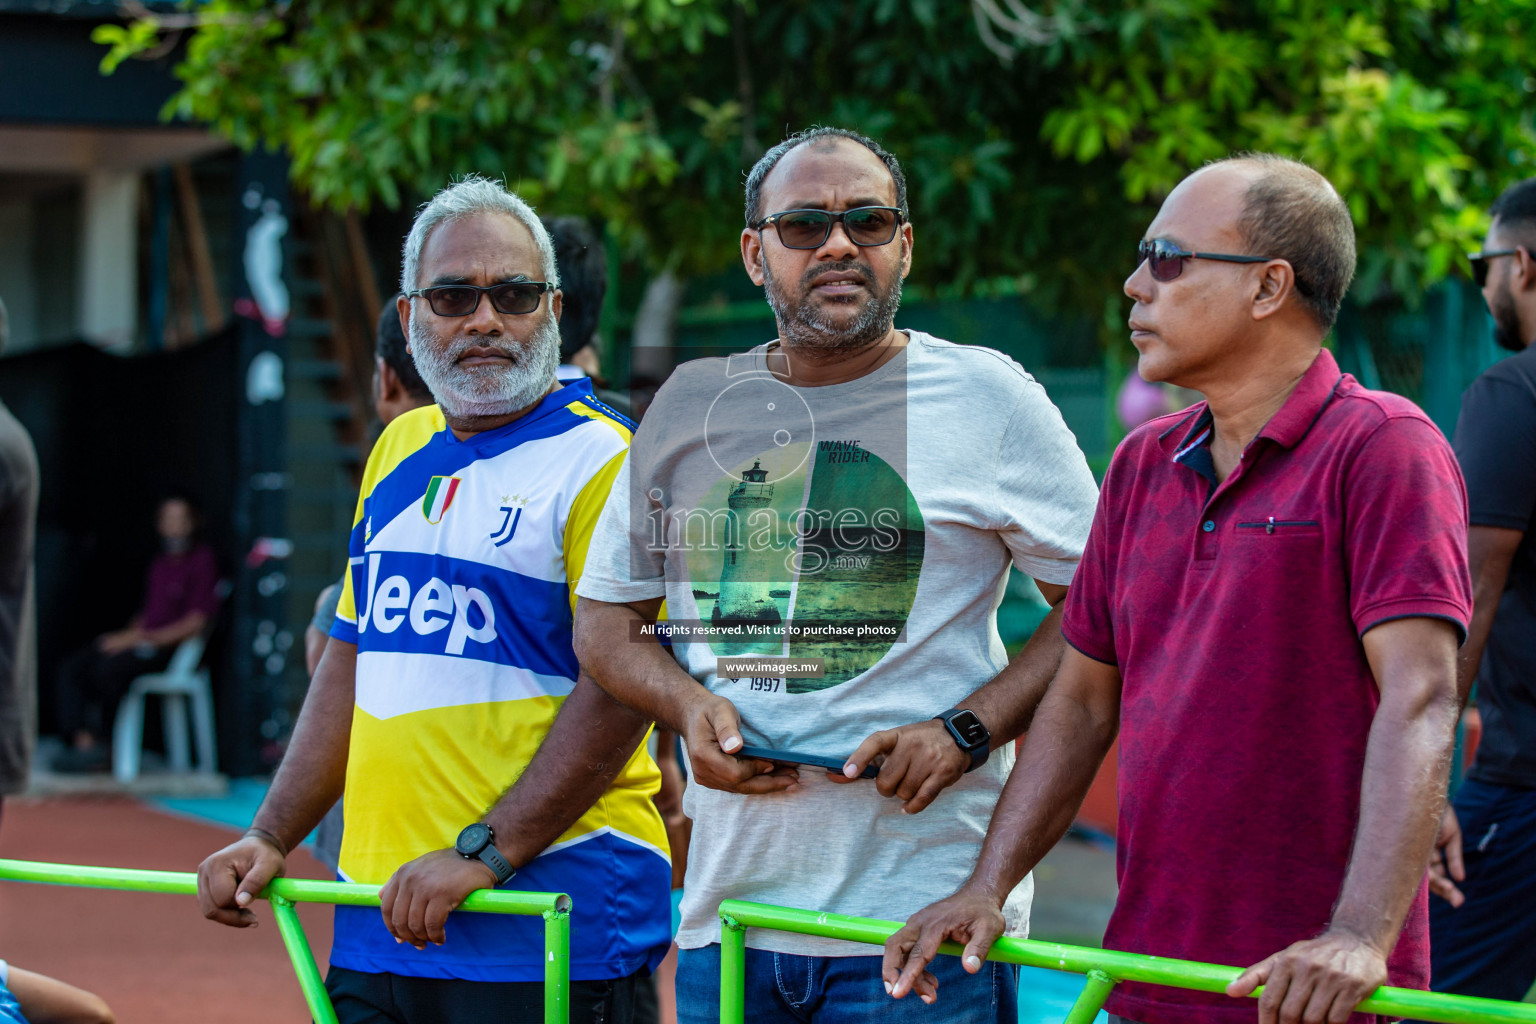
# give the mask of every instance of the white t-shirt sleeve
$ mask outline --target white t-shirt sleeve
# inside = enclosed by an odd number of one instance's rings
[[[0,987],[9,988],[9,967],[6,961],[0,959]]]
[[[656,516],[635,516],[632,501],[642,500],[632,493],[631,458],[626,458],[619,470],[591,537],[583,574],[576,588],[579,597],[612,603],[626,603],[665,596],[665,552],[646,535]],[[653,511],[653,503],[644,498],[646,511]]]
[[[1097,501],[1098,488],[1077,441],[1041,385],[1031,379],[1025,383],[1001,437],[995,466],[992,502],[997,529],[1019,570],[1044,583],[1069,585],[1085,546]]]

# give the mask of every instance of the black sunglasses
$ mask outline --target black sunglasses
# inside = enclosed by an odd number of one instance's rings
[[[869,206],[850,209],[840,213],[814,209],[797,209],[778,212],[748,226],[758,231],[770,224],[774,226],[783,246],[794,249],[817,249],[830,237],[833,223],[841,223],[850,241],[861,247],[885,245],[892,241],[903,218],[899,208],[882,206]]]
[[[425,296],[434,314],[444,317],[463,317],[471,315],[478,307],[482,294],[488,294],[494,309],[501,314],[526,314],[535,311],[539,306],[542,294],[551,288],[550,283],[535,281],[517,281],[484,287],[462,284],[434,286],[405,292],[407,298]]]
[[[1494,258],[1516,255],[1521,252],[1521,248],[1517,247],[1512,249],[1485,251],[1468,254],[1468,258],[1471,264],[1473,281],[1480,288],[1485,287],[1489,269],[1488,261]]]
[[[1184,261],[1188,259],[1201,259],[1244,264],[1268,262],[1276,257],[1235,255],[1206,252],[1196,252],[1183,250],[1170,241],[1164,239],[1142,240],[1138,246],[1138,263],[1146,261],[1152,276],[1156,281],[1167,282],[1176,279],[1182,271]]]

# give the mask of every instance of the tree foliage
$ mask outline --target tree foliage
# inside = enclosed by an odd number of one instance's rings
[[[917,242],[915,281],[942,290],[1009,280],[1060,306],[1106,312],[1120,309],[1119,282],[1131,268],[1133,246],[1165,192],[1192,167],[1241,149],[1269,150],[1303,158],[1327,175],[1347,198],[1361,236],[1362,271],[1355,297],[1414,296],[1481,240],[1482,210],[1503,185],[1536,169],[1535,83],[1525,36],[1536,19],[1536,0],[1270,0],[1263,4],[1201,0],[1083,0],[1032,7],[1051,31],[1005,60],[985,38],[977,8],[941,0],[413,0],[204,1],[183,16],[101,28],[110,63],[184,25],[190,36],[168,115],[208,122],[240,145],[279,144],[292,154],[294,179],[318,201],[344,207],[429,193],[465,170],[500,174],[539,207],[602,217],[637,257],[684,274],[724,270],[736,259],[744,171],[786,132],[821,123],[845,125],[878,137],[907,167]]]

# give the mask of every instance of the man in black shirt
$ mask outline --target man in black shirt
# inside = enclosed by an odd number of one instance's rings
[[[1471,771],[1446,812],[1430,868],[1432,889],[1440,898],[1431,901],[1432,988],[1441,991],[1511,1000],[1522,1000],[1536,980],[1536,711],[1536,345],[1536,177],[1507,188],[1491,209],[1492,222],[1481,253],[1472,255],[1474,273],[1492,315],[1499,344],[1515,353],[1487,370],[1465,391],[1453,443],[1467,483],[1470,509],[1469,558],[1474,586],[1474,615],[1459,663],[1463,695],[1474,679],[1483,732]]]

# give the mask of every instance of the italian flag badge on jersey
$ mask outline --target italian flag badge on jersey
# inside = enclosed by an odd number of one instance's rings
[[[460,477],[438,476],[431,477],[422,502],[422,511],[428,522],[435,525],[439,523],[448,510],[453,501],[460,483]]]

